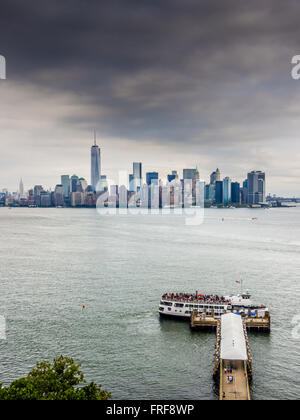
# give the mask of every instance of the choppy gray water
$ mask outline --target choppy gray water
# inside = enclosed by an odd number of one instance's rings
[[[228,293],[240,291],[235,281],[242,279],[253,295],[254,300],[270,307],[272,318],[272,331],[270,335],[250,334],[250,341],[254,362],[254,378],[252,386],[253,399],[285,399],[298,398],[300,393],[300,362],[299,358],[300,330],[292,324],[292,316],[299,313],[300,275],[300,207],[288,209],[254,210],[205,210],[205,224],[198,226],[186,226],[182,218],[174,216],[145,216],[101,217],[92,209],[0,209],[0,314],[7,319],[7,341],[0,341],[0,382],[7,384],[28,372],[37,360],[50,359],[60,354],[70,355],[80,362],[88,380],[94,380],[112,392],[114,399],[217,399],[212,376],[215,335],[211,333],[191,333],[188,323],[158,319],[157,308],[161,294],[166,291],[201,291],[205,293]]]

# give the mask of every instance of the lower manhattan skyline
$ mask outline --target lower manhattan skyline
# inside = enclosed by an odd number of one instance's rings
[[[240,181],[245,168],[263,168],[268,175],[268,192],[286,196],[299,196],[300,156],[298,137],[300,131],[298,91],[300,84],[291,77],[291,59],[298,51],[299,28],[297,23],[296,2],[288,1],[289,7],[283,8],[280,1],[252,2],[246,6],[232,0],[228,0],[226,5],[216,1],[186,2],[185,6],[178,0],[150,3],[130,1],[125,5],[121,1],[105,2],[105,6],[93,0],[86,9],[80,0],[73,2],[69,18],[67,3],[48,5],[43,10],[31,0],[21,7],[23,12],[15,16],[13,29],[7,22],[17,1],[3,0],[0,18],[1,53],[6,60],[6,80],[1,80],[1,186],[14,190],[22,176],[27,186],[40,182],[48,187],[56,183],[57,174],[78,172],[89,179],[89,155],[87,150],[93,126],[97,129],[99,143],[103,150],[104,173],[113,178],[120,168],[126,169],[125,162],[142,161],[145,169],[158,168],[160,173],[168,173],[171,168],[182,168],[198,166],[204,179],[208,178],[212,168],[220,166],[223,172]],[[73,31],[68,19],[78,22],[77,30]],[[23,44],[22,53],[19,47],[20,38]],[[263,21],[264,31],[259,30]]]

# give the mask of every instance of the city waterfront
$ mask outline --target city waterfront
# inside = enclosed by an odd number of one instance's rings
[[[298,314],[299,293],[300,207],[268,209],[206,209],[204,225],[186,226],[182,216],[101,216],[93,209],[80,209],[0,208],[0,229],[2,246],[0,252],[1,275],[0,314],[7,319],[7,340],[0,342],[0,382],[6,384],[27,373],[37,360],[50,359],[60,354],[71,356],[82,363],[82,368],[88,380],[94,380],[110,391],[114,399],[218,399],[212,375],[215,334],[206,332],[191,332],[188,323],[159,319],[157,312],[160,296],[166,291],[184,291],[222,294],[240,291],[236,281],[242,280],[253,296],[253,300],[270,307],[272,324],[271,334],[248,333],[253,357],[253,380],[251,394],[254,399],[287,399],[298,398],[300,390],[298,378],[300,371],[298,349],[300,341],[299,328],[292,323],[293,316]]]

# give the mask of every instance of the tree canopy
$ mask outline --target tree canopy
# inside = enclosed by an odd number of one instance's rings
[[[3,387],[0,383],[0,400],[108,400],[112,395],[107,391],[101,389],[101,385],[98,385],[93,382],[87,384],[80,369],[81,364],[76,364],[72,358],[61,356],[54,359],[52,364],[47,361],[37,362],[36,367],[32,369],[26,377],[13,381],[9,387]]]

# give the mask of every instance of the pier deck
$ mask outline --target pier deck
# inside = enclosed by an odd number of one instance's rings
[[[248,375],[246,364],[244,361],[235,362],[235,365],[230,376],[232,376],[233,380],[231,383],[227,379],[229,375],[225,374],[225,368],[224,363],[222,360],[220,371],[220,400],[251,400],[250,395]]]
[[[195,310],[191,316],[190,323],[191,329],[212,329],[212,330],[216,329],[218,320],[213,316],[207,316],[199,315]],[[255,317],[247,317],[243,320],[245,325],[248,330],[253,330],[269,332],[271,328],[270,316],[267,316],[263,318]]]

